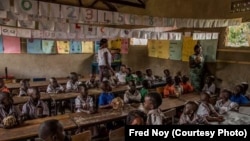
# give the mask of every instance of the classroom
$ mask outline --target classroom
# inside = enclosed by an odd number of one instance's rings
[[[0,0],[0,7],[0,136],[0,140],[9,141],[15,140],[26,141],[91,141],[120,141],[124,140],[124,125],[191,125],[195,124],[214,125],[250,125],[250,92],[248,88],[250,77],[248,73],[250,68],[250,0],[244,0],[202,0],[78,0]]]

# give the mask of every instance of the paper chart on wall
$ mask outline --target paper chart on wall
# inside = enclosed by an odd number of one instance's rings
[[[168,59],[169,57],[169,40],[156,40],[155,44],[156,42],[157,54],[158,58],[164,59]]]
[[[20,38],[16,37],[8,36],[3,36],[3,41],[4,53],[21,53],[21,47]]]
[[[70,41],[70,53],[82,53],[82,46],[81,41]]]
[[[202,49],[203,54],[205,58],[205,61],[208,62],[216,62],[216,55],[218,43],[218,40],[204,40],[200,41],[200,42]]]
[[[111,43],[111,48],[114,49],[121,49],[122,41],[122,40],[123,39],[119,38],[115,40],[112,40]]]
[[[4,37],[0,36],[0,53],[3,53],[3,38]]]
[[[27,53],[34,54],[43,54],[42,45],[42,41],[39,39],[27,39]]]
[[[192,37],[184,37],[183,40],[182,56],[182,61],[189,61],[189,56],[193,54],[194,54],[194,47],[197,43],[197,42],[195,39],[194,41]]]
[[[60,54],[69,54],[69,49],[70,49],[69,45],[69,41],[57,41],[57,52]]]
[[[182,43],[183,41],[172,40],[170,41],[169,50],[170,55],[169,58],[171,60],[181,60],[182,58],[182,47],[183,43]]]
[[[129,44],[129,39],[122,39],[121,42],[121,54],[128,54],[129,49],[128,42]]]
[[[92,41],[85,41],[83,42],[82,43],[82,52],[85,53],[94,53],[94,45]]]
[[[54,42],[55,44],[54,40],[42,40],[42,49],[45,54],[50,54],[55,53],[55,47]]]
[[[148,56],[151,57],[158,57],[157,50],[157,46],[156,48],[155,41],[157,40],[148,40]]]

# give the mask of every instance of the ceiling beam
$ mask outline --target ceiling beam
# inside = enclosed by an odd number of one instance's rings
[[[132,2],[124,0],[103,0],[107,2],[114,3],[124,5],[134,7],[141,8],[145,9],[146,8],[145,3],[141,0],[137,0],[141,3]]]

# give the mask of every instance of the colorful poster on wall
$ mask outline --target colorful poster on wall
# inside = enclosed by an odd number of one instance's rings
[[[180,41],[176,40],[172,40],[170,41],[169,52],[170,53],[169,58],[171,60],[181,60],[182,58],[182,44],[183,46],[182,40]]]
[[[155,41],[157,40],[148,40],[148,56],[151,57],[158,57],[157,46],[156,48]]]
[[[70,53],[82,53],[82,45],[80,41],[70,41]]]
[[[216,40],[201,40],[200,43],[202,48],[202,52],[205,58],[205,61],[208,62],[216,62],[216,55],[218,43],[218,40],[214,39]]]
[[[182,61],[189,61],[189,56],[193,54],[194,54],[194,47],[197,43],[197,42],[195,39],[194,41],[192,37],[184,37],[183,40],[182,56]]]
[[[55,46],[55,42],[52,40],[42,40],[42,47],[43,53],[48,54],[56,53],[55,52],[55,48],[54,48]]]
[[[69,45],[69,41],[57,41],[57,52],[60,54],[69,54],[70,46]]]
[[[95,49],[95,53],[98,53],[98,51],[100,47],[100,41],[96,41],[94,42],[95,44],[94,45]]]
[[[156,40],[155,42],[157,50],[157,54],[158,58],[164,59],[168,59],[169,57],[169,40]]]
[[[129,49],[128,42],[129,44],[129,39],[122,39],[121,42],[121,54],[128,54]]]
[[[42,45],[42,41],[39,39],[27,39],[27,53],[34,54],[43,54]]]
[[[17,37],[7,36],[3,36],[3,41],[4,53],[21,53],[21,49],[20,44],[21,46],[20,40],[21,39]]]
[[[111,43],[111,49],[121,49],[122,41],[122,39],[120,38],[115,39],[117,40],[112,40]]]
[[[92,41],[84,41],[86,42],[82,42],[82,52],[85,53],[94,53],[94,45]],[[97,52],[98,52],[98,51],[97,50]]]
[[[0,53],[3,53],[3,39],[1,35],[0,38]]]

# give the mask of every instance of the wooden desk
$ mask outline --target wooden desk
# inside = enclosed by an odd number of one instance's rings
[[[11,141],[24,139],[33,138],[38,136],[38,132],[40,124],[35,124],[27,122],[20,126],[12,129],[0,129],[0,140],[3,141]],[[77,125],[70,119],[62,119],[60,121],[64,128],[64,130],[68,130],[72,129],[77,128]]]
[[[170,109],[179,107],[184,106],[185,102],[177,98],[163,98],[162,104],[161,104],[160,108],[162,111],[166,111]]]
[[[14,105],[21,104],[22,104],[26,103],[29,99],[31,97],[27,96],[15,96],[13,97],[14,103]],[[41,93],[41,95],[40,99],[46,101],[50,101],[51,98],[49,94]]]
[[[189,94],[185,94],[181,95],[179,99],[185,101],[185,102],[188,101],[198,101],[196,102],[200,101],[200,94],[194,93],[187,93]]]
[[[239,112],[230,111],[225,114],[223,114],[223,116],[225,120],[226,121],[220,122],[210,122],[210,124],[215,125],[250,125],[250,116],[245,114],[237,113]]]

